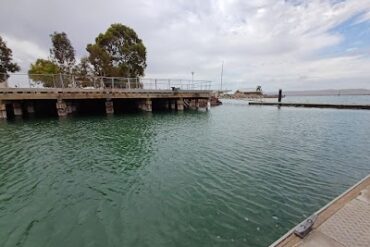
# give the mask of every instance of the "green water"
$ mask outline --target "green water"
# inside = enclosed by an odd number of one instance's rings
[[[244,102],[228,101],[208,112],[133,114],[110,117],[79,117],[62,120],[52,119],[17,120],[0,123],[0,246],[217,246],[266,246],[370,172],[370,111],[322,109],[305,109],[247,106]]]

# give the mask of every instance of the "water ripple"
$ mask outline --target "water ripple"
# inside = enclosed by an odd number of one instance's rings
[[[0,246],[66,246],[239,246],[266,246],[303,219],[322,206],[370,171],[368,151],[370,147],[369,113],[364,111],[340,111],[309,109],[285,109],[250,107],[242,103],[222,105],[208,113],[201,112],[134,114],[107,118],[99,117],[73,118],[62,121],[49,119],[4,123],[0,125]]]

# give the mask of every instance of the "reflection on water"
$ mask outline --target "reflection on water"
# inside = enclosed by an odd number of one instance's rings
[[[108,118],[102,117],[71,118],[61,121],[54,119],[38,119],[0,123],[0,246],[222,246],[266,246],[299,222],[370,172],[369,153],[370,145],[368,124],[370,120],[370,112],[361,110],[307,109],[264,107],[253,107],[239,101],[225,101],[223,106],[214,108],[209,112],[130,114]]]

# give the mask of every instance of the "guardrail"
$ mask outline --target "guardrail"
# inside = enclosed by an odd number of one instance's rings
[[[8,74],[0,73],[0,84],[3,84],[3,87],[14,88],[70,88],[93,89],[107,89],[112,88],[124,89],[169,90],[176,88],[183,90],[211,90],[211,81],[199,80],[174,79],[136,78],[112,77],[79,75],[61,74]]]

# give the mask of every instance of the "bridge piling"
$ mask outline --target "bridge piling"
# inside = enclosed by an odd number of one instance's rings
[[[28,116],[29,115],[34,115],[35,113],[34,103],[31,101],[30,102],[26,102],[26,107]]]
[[[106,113],[107,115],[111,115],[114,114],[114,105],[112,99],[106,99],[105,105]]]
[[[66,107],[67,115],[74,113],[73,112],[72,107],[73,103],[71,102],[66,102]]]
[[[198,110],[199,108],[199,100],[197,99],[195,99],[195,109]]]
[[[183,98],[179,98],[179,100],[178,98],[176,103],[177,107],[177,111],[183,111],[184,109],[184,102]]]
[[[4,102],[0,101],[0,119],[7,119],[7,117],[6,104]]]
[[[152,100],[150,98],[146,98],[148,99],[141,100],[138,102],[138,106],[140,110],[148,112],[152,112]]]
[[[22,109],[22,105],[21,102],[13,102],[13,112],[15,117],[22,117],[23,113]]]
[[[172,110],[176,110],[176,101],[174,100],[170,100],[170,109]]]
[[[66,117],[68,113],[67,112],[67,105],[64,100],[60,99],[58,99],[56,104],[57,112],[59,117]]]
[[[211,107],[211,103],[210,99],[207,100],[206,111],[209,111]]]

